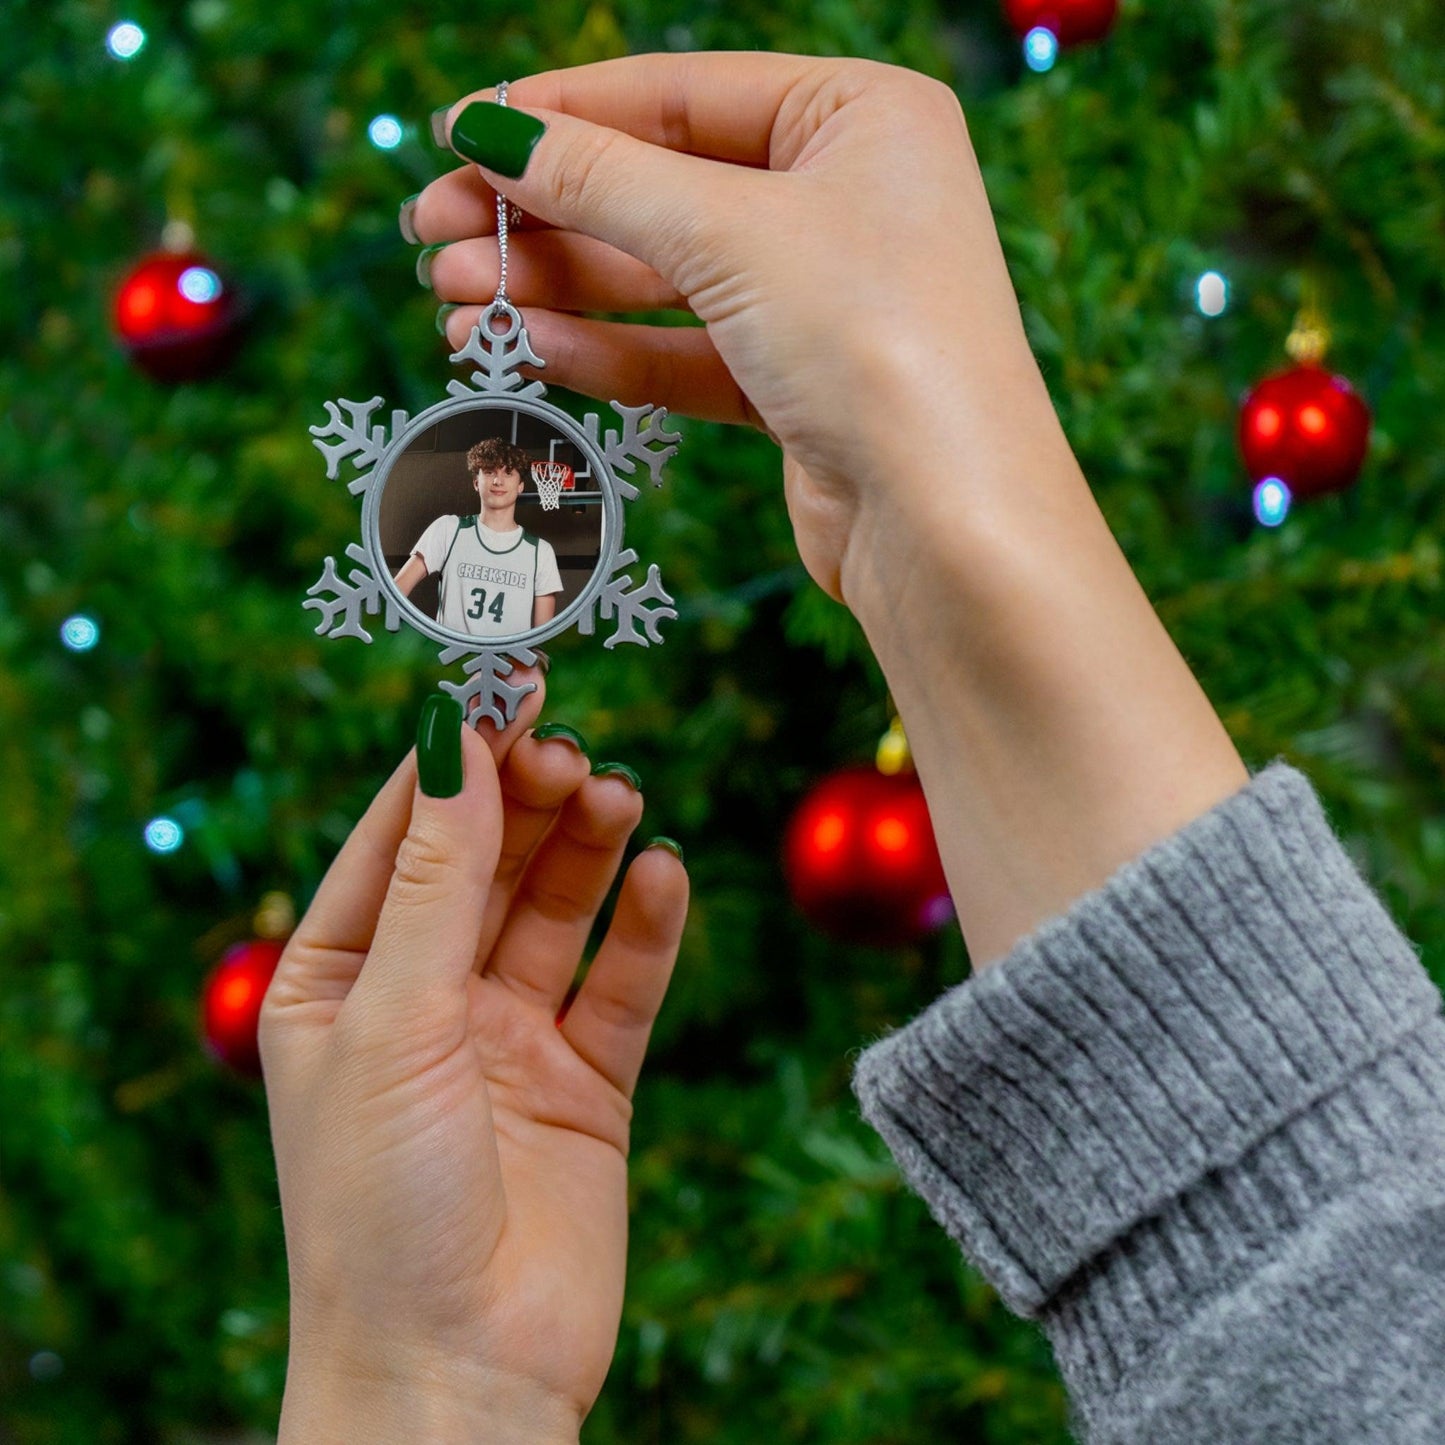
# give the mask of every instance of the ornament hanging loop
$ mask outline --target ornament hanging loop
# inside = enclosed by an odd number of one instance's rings
[[[522,318],[517,309],[508,301],[499,297],[493,301],[483,317],[483,329],[488,339],[494,339],[499,345],[508,342],[514,338],[522,328]],[[494,324],[500,318],[504,324],[500,326]]]

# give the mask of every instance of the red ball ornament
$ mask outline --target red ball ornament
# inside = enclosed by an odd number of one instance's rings
[[[234,293],[204,256],[190,250],[157,252],[143,259],[124,278],[115,296],[114,317],[117,336],[134,362],[155,379],[169,383],[200,379],[216,372],[232,357],[238,337],[239,310]]]
[[[258,1042],[258,1024],[261,1005],[284,948],[282,941],[264,939],[238,943],[225,953],[204,984],[201,1008],[203,1037],[209,1053],[238,1072],[255,1078],[262,1075]]]
[[[1294,497],[1310,497],[1348,489],[1357,480],[1368,446],[1372,418],[1368,407],[1346,379],[1308,361],[1262,380],[1246,397],[1239,417],[1239,444],[1246,467],[1255,483],[1273,476],[1286,483]]]
[[[793,815],[785,839],[785,870],[791,895],[800,911],[819,929],[845,941],[890,946],[915,941],[953,918],[953,909],[922,790],[913,772],[888,776],[869,766],[859,766],[837,772],[814,787]]]
[[[1102,39],[1111,29],[1117,16],[1118,0],[1003,0],[1006,18],[1018,36],[1025,39],[1035,28],[1044,28],[1052,33],[1061,48]]]

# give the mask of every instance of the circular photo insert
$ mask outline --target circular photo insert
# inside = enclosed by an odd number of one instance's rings
[[[409,608],[450,637],[459,636],[489,648],[501,648],[549,625],[582,595],[600,565],[606,497],[589,459],[577,442],[549,421],[511,407],[491,406],[462,409],[420,432],[394,460],[385,478],[377,510],[379,545],[391,583]]]

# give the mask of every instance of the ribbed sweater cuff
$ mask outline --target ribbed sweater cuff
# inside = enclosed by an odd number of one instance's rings
[[[1277,760],[1235,794],[1120,869],[1107,883],[1018,943],[1004,960],[946,994],[903,1029],[870,1047],[858,1061],[853,1084],[863,1110],[935,1216],[1016,1312],[1038,1316],[1068,1281],[1136,1227],[1239,1161],[1254,1147],[1361,1075],[1439,1013],[1440,999],[1414,951],[1341,846],[1307,777]]]

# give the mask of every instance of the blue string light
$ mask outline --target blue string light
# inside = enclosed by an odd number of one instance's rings
[[[1038,26],[1031,30],[1024,39],[1023,48],[1026,62],[1033,71],[1041,73],[1052,69],[1058,56],[1059,44],[1056,35],[1046,27]]]
[[[371,141],[378,149],[389,150],[397,148],[403,138],[403,127],[397,117],[389,114],[382,114],[373,118],[368,127],[368,135]]]
[[[76,614],[66,619],[60,629],[61,640],[70,651],[83,652],[90,650],[98,643],[100,632],[98,624],[92,619],[84,615]]]
[[[223,285],[217,273],[207,267],[193,266],[183,271],[177,281],[178,290],[186,299],[199,304],[205,304],[218,298],[223,290]]]
[[[1275,477],[1269,477],[1262,480],[1256,487],[1253,494],[1253,506],[1255,515],[1260,524],[1267,527],[1277,527],[1284,521],[1289,511],[1292,500],[1290,490],[1284,481]]]
[[[159,854],[168,854],[177,850],[184,841],[184,831],[180,824],[172,818],[162,816],[152,819],[145,827],[144,836],[147,847]]]
[[[122,21],[113,26],[106,36],[106,45],[109,52],[114,58],[121,60],[130,60],[138,54],[146,43],[146,35],[140,26],[130,21]]]

